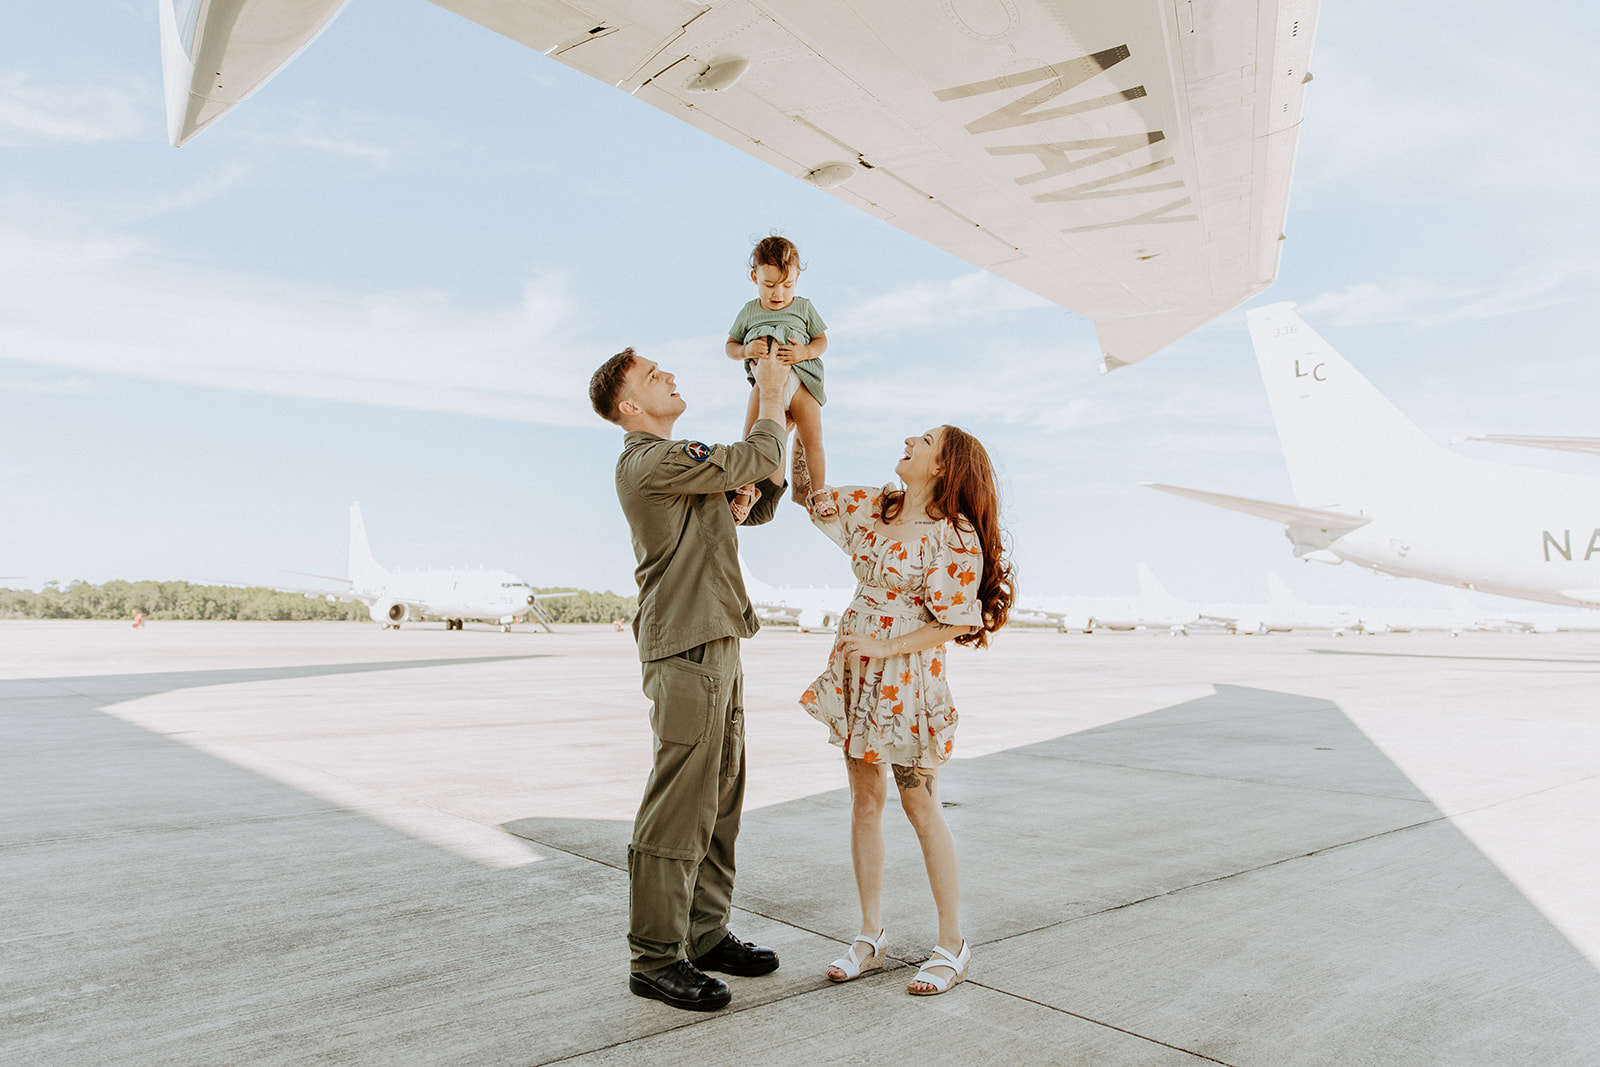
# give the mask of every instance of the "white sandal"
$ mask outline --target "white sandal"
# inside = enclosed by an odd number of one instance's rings
[[[847,982],[859,977],[867,971],[881,969],[886,953],[886,928],[875,939],[860,935],[855,938],[846,955],[834,961],[830,966],[830,972],[826,975],[832,982]],[[857,957],[857,944],[866,944],[872,951],[864,957]],[[830,973],[834,968],[844,973],[844,977],[839,978]]]
[[[923,965],[907,989],[911,995],[928,996],[942,994],[966,979],[970,960],[970,952],[964,939],[957,955],[952,955],[944,948],[936,945],[930,957]],[[932,968],[951,969],[956,973],[951,977],[947,978],[933,973]],[[933,986],[932,990],[923,990],[912,987],[918,982]]]

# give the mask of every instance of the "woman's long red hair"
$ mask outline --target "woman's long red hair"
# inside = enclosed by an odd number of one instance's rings
[[[973,435],[948,424],[942,430],[937,466],[928,509],[932,517],[950,517],[959,532],[977,536],[983,551],[983,566],[977,594],[982,605],[982,629],[956,638],[957,643],[982,648],[988,644],[988,636],[1006,624],[1014,599],[1013,571],[1006,554],[999,518],[1000,505],[992,463],[984,447]],[[904,490],[892,490],[884,496],[883,519],[893,521],[904,504]]]

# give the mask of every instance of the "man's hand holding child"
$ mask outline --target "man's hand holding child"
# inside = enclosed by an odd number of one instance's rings
[[[787,366],[814,358],[809,345],[793,342],[779,343],[774,352],[779,362]]]

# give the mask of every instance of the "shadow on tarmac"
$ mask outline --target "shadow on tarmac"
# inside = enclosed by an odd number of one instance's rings
[[[1600,974],[1332,702],[1224,685],[1212,696],[1053,740],[947,765],[941,786],[963,862],[963,922],[974,949],[972,980],[946,998],[908,998],[904,968],[837,989],[820,976],[857,924],[843,790],[745,813],[735,931],[779,948],[786,965],[767,979],[735,979],[732,1011],[693,1017],[625,993],[626,821],[520,819],[505,826],[546,854],[525,868],[492,870],[96,710],[108,702],[185,687],[486,661],[474,658],[0,683],[0,917],[0,1061],[33,1063],[410,1062],[499,1063],[817,1063],[868,1043],[925,1063],[1292,1064],[1590,1063],[1600,1034]],[[936,926],[914,834],[891,809],[886,897],[891,952],[905,960],[926,954]]]
[[[361,673],[442,667],[551,657],[549,652],[513,655],[400,660],[255,668],[230,668],[203,670],[0,680],[0,701],[66,695],[98,699],[102,705],[191,688]]]

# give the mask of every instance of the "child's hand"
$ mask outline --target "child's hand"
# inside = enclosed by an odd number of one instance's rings
[[[759,337],[747,343],[746,348],[747,357],[757,359],[766,358],[770,353],[770,337]]]

